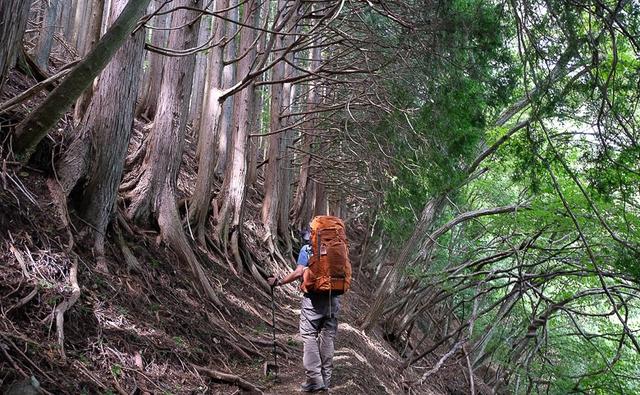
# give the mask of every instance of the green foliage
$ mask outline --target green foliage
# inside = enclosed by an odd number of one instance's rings
[[[121,375],[122,377],[122,366],[118,364],[115,364],[111,366],[111,372],[114,377],[119,378]]]
[[[175,344],[180,348],[185,348],[186,344],[184,338],[183,338],[180,336],[175,336],[172,338]]]
[[[449,308],[460,322],[474,318],[471,353],[483,363],[508,371],[508,393],[568,393],[613,394],[640,393],[640,375],[637,345],[625,333],[626,325],[636,338],[640,332],[640,158],[640,63],[637,33],[640,26],[640,11],[634,2],[569,2],[558,0],[512,1],[506,6],[482,0],[455,0],[424,11],[425,28],[408,31],[390,28],[381,16],[371,16],[371,23],[386,34],[389,44],[407,46],[406,69],[387,71],[391,105],[393,109],[373,131],[372,151],[382,151],[388,157],[381,220],[385,237],[392,237],[392,250],[408,241],[426,203],[436,196],[447,195],[447,200],[429,232],[461,213],[485,208],[521,204],[517,212],[478,218],[461,223],[439,237],[434,248],[401,273],[443,296],[441,304],[430,306],[430,316]],[[467,170],[480,150],[499,141],[516,124],[527,119],[528,125],[515,133],[470,176]],[[500,128],[491,123],[502,111],[516,106],[516,114]],[[428,37],[431,47],[422,52],[411,52],[411,42]],[[474,302],[482,314],[473,318]],[[423,244],[427,235],[418,235]]]
[[[466,179],[466,168],[473,159],[484,136],[488,118],[510,97],[517,72],[511,65],[512,58],[506,50],[505,34],[509,28],[500,17],[501,9],[490,2],[479,0],[461,0],[448,3],[434,15],[446,29],[437,33],[434,38],[436,46],[447,46],[441,58],[428,53],[417,54],[409,76],[403,74],[389,82],[394,106],[397,110],[380,123],[374,133],[385,141],[393,160],[386,190],[382,222],[387,234],[397,240],[407,238],[428,197],[458,188]],[[399,42],[405,36],[399,34]]]

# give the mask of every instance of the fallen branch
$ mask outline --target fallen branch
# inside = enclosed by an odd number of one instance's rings
[[[192,365],[198,372],[203,373],[214,379],[235,385],[244,390],[248,391],[253,394],[263,394],[262,389],[236,375],[222,372],[203,367]]]
[[[55,383],[52,377],[47,374],[22,351],[8,336],[12,336],[11,334],[5,333],[0,332],[0,338],[10,346],[11,346],[17,355],[18,355],[32,367],[36,371],[50,383]],[[0,350],[6,353],[6,351],[3,347],[1,342],[0,344]],[[41,388],[42,391],[47,394],[51,393]],[[24,341],[28,341],[32,343],[33,341],[21,339]],[[23,377],[27,377],[26,372]],[[16,370],[22,371],[20,368]],[[13,360],[7,359],[11,362]]]
[[[65,68],[56,74],[50,77],[43,81],[36,84],[20,94],[6,101],[0,105],[0,114],[1,114],[12,109],[21,103],[29,99],[38,93],[59,80],[71,72],[70,68]],[[72,62],[71,66],[73,65],[78,62]],[[69,67],[69,65],[65,66]]]
[[[9,248],[16,258],[22,270],[22,273],[24,277],[28,277],[29,274],[27,268],[26,262],[24,257],[20,251],[16,249],[14,245],[12,243]]]
[[[7,310],[5,314],[7,314],[13,310],[18,309],[25,305],[30,301],[37,295],[38,291],[38,287],[36,285],[33,290],[27,295]]]

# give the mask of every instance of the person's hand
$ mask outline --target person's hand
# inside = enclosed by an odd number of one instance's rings
[[[268,284],[272,287],[274,287],[278,285],[279,284],[279,280],[275,277],[269,277],[267,280]]]

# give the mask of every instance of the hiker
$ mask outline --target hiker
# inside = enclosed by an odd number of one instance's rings
[[[297,261],[297,266],[295,270],[281,279],[273,277],[268,278],[269,284],[273,287],[290,283],[298,279],[303,279],[302,289],[304,293],[301,304],[299,328],[303,341],[303,363],[306,375],[306,382],[301,386],[303,392],[312,392],[328,390],[330,386],[333,367],[334,341],[338,325],[337,318],[340,307],[341,294],[348,289],[351,278],[351,268],[348,259],[348,249],[342,221],[338,218],[326,216],[319,216],[312,221],[311,232],[305,232],[303,236],[306,244],[301,248]],[[326,248],[342,248],[342,253],[333,254],[333,250],[329,256],[340,256],[336,261],[342,266],[342,273],[329,281],[331,289],[327,291],[320,287],[319,291],[311,291],[314,287],[313,280],[304,272],[313,270],[308,267],[313,263],[316,271],[324,265],[328,265],[329,258],[319,259],[320,263],[315,264],[318,260],[313,261],[314,250],[310,241],[316,242],[321,249],[320,256],[327,256]],[[336,224],[341,227],[340,241],[327,247],[315,236],[320,233],[320,229],[325,223]],[[334,290],[334,282],[341,287],[339,291]],[[335,269],[326,269],[332,274]],[[333,233],[338,237],[338,233],[334,229]]]

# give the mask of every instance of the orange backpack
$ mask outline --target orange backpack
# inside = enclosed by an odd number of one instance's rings
[[[316,216],[311,223],[311,240],[312,253],[308,267],[304,272],[301,288],[303,292],[342,294],[348,290],[351,282],[352,269],[349,259],[349,250],[343,221],[339,218],[332,216]]]

